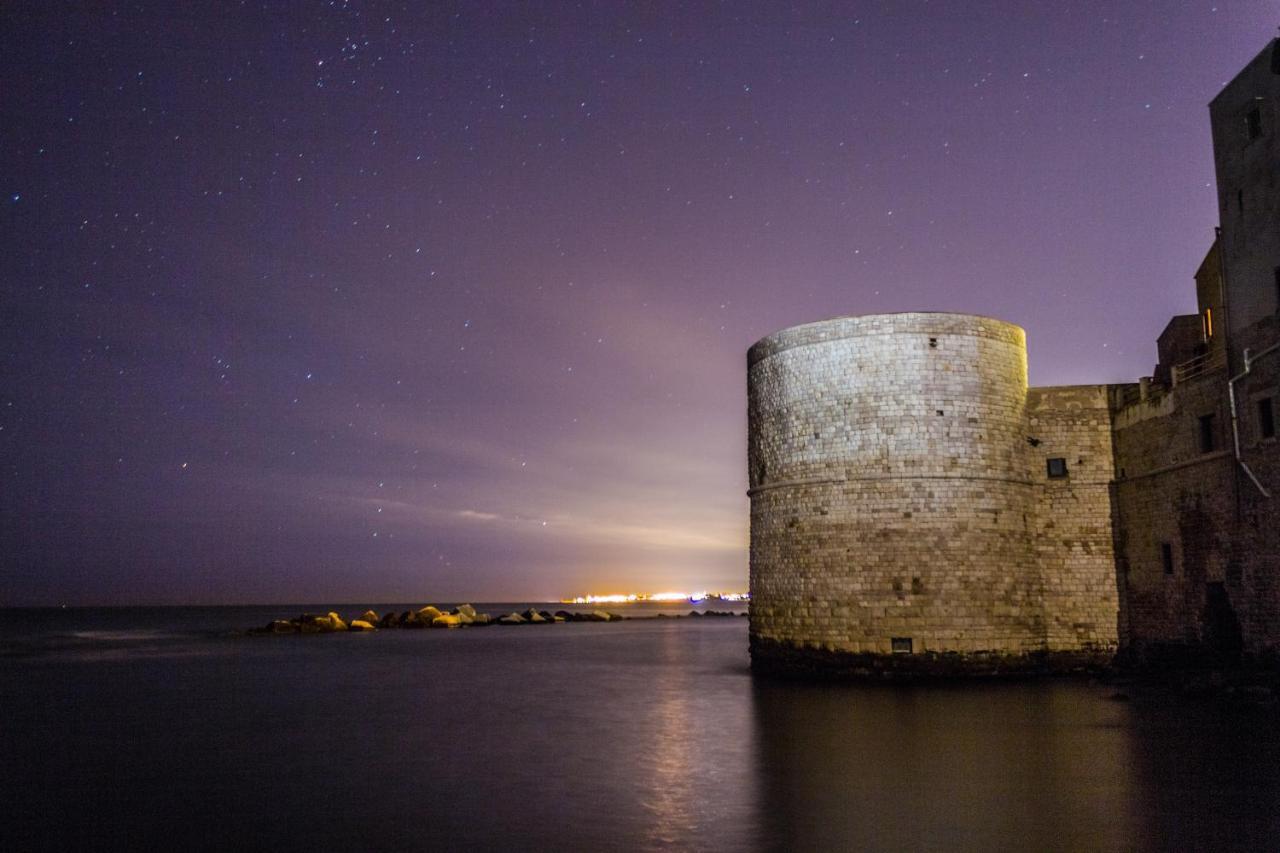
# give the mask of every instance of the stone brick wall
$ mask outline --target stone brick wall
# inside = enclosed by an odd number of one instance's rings
[[[1109,395],[1107,385],[1031,388],[1028,393],[1027,422],[1031,479],[1038,484],[1031,531],[1036,565],[1042,575],[1046,649],[1053,652],[1092,649],[1114,655],[1118,642],[1118,594],[1113,547],[1111,485],[1114,474]],[[1065,459],[1066,477],[1048,477],[1048,459]]]
[[[1226,311],[1230,335],[1235,338],[1262,319],[1280,313],[1280,289],[1276,285],[1276,271],[1280,264],[1280,131],[1280,76],[1271,70],[1275,52],[1280,49],[1280,40],[1272,40],[1209,104],[1222,236],[1220,244],[1226,291]],[[1257,110],[1257,136],[1250,133],[1248,116]],[[1241,342],[1232,340],[1233,366],[1237,367]]]
[[[1268,498],[1240,471],[1235,472],[1239,497],[1239,522],[1233,536],[1234,551],[1228,566],[1228,589],[1241,620],[1245,650],[1257,654],[1280,655],[1280,437],[1263,437],[1257,404],[1264,399],[1270,400],[1274,425],[1280,429],[1280,351],[1273,351],[1252,364],[1252,371],[1237,383],[1236,392],[1242,458],[1269,494]],[[1280,342],[1280,315],[1266,319],[1242,331],[1238,338],[1242,348],[1257,354]]]
[[[1246,350],[1256,357],[1280,341],[1280,72],[1280,39],[1274,39],[1211,101],[1210,108],[1221,231],[1219,243],[1228,331],[1229,370],[1233,375],[1244,371]],[[1225,480],[1232,486],[1232,504],[1210,503],[1208,517],[1217,535],[1198,544],[1209,573],[1225,564],[1221,589],[1207,588],[1200,623],[1190,622],[1203,639],[1214,639],[1213,599],[1230,604],[1232,618],[1238,619],[1241,645],[1246,653],[1280,657],[1280,471],[1280,445],[1260,434],[1257,402],[1270,398],[1274,415],[1280,411],[1280,353],[1273,352],[1254,363],[1252,371],[1236,384],[1241,458],[1271,497],[1265,496],[1231,455]],[[1195,602],[1194,577],[1188,574],[1186,595]],[[1226,380],[1217,384],[1221,397],[1226,398]],[[1188,488],[1204,488],[1202,484],[1188,484]]]
[[[1272,398],[1273,412],[1280,413],[1280,355],[1265,356],[1237,386],[1238,427],[1242,458],[1273,497],[1265,497],[1236,463],[1225,368],[1183,383],[1145,402],[1120,407],[1114,412],[1118,565],[1126,612],[1123,646],[1137,660],[1174,656],[1219,656],[1239,650],[1252,655],[1273,655],[1280,651],[1280,444],[1261,435],[1257,406],[1259,399]],[[1234,344],[1257,353],[1280,339],[1280,323],[1268,318],[1233,335]],[[1200,416],[1214,414],[1214,450],[1203,452],[1200,442]],[[1171,561],[1166,563],[1161,548],[1168,544]]]
[[[1238,494],[1234,460],[1230,448],[1230,420],[1225,404],[1226,370],[1217,370],[1115,413],[1115,445],[1118,567],[1126,608],[1125,648],[1139,660],[1180,648],[1215,642],[1208,606],[1209,584],[1226,584]],[[1202,451],[1200,417],[1214,415],[1214,450]]]
[[[1033,397],[1043,450],[1063,448],[1075,467],[1073,479],[1047,487],[1043,455],[1030,452],[1025,346],[1022,329],[996,320],[964,315],[920,313],[843,318],[784,330],[761,341],[749,352],[749,445],[753,651],[784,645],[832,654],[890,656],[894,639],[910,640],[911,655],[1016,658],[1051,651],[1110,653],[1115,643],[1116,597],[1110,547],[1108,482],[1110,451],[1105,388],[1045,389]],[[1060,516],[1046,525],[1037,515],[1043,506]]]

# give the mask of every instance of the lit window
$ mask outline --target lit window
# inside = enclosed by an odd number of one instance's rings
[[[1274,438],[1276,434],[1275,429],[1275,423],[1273,405],[1273,399],[1270,397],[1257,400],[1257,405],[1259,432],[1262,438]]]
[[[913,651],[913,642],[911,638],[895,637],[891,639],[891,649],[893,654],[911,654]]]
[[[1065,458],[1049,458],[1047,461],[1047,474],[1049,478],[1065,478],[1068,472]]]
[[[1212,338],[1213,334],[1213,323],[1212,308],[1206,307],[1204,311],[1203,323],[1204,329],[1204,335],[1207,340]]]

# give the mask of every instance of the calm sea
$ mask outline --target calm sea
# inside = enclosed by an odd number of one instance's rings
[[[748,671],[746,619],[692,619],[321,636],[243,637],[231,632],[311,607],[0,611],[0,850],[462,850],[1280,850],[1280,734],[1276,706],[1199,702],[1157,692],[1116,699],[1117,687],[1071,681],[932,687],[807,686],[754,680]],[[487,605],[494,614],[525,606]]]

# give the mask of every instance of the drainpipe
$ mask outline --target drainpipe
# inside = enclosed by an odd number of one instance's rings
[[[1235,389],[1235,384],[1250,373],[1253,362],[1258,360],[1280,349],[1280,342],[1266,348],[1255,356],[1251,356],[1250,351],[1246,348],[1243,353],[1244,366],[1242,372],[1229,379],[1228,386],[1235,459],[1236,461],[1259,491],[1266,498],[1270,498],[1271,494],[1261,483],[1242,458],[1239,431]]]

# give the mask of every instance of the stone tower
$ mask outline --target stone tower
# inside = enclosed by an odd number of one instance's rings
[[[1012,324],[976,316],[930,312],[840,318],[786,329],[760,340],[748,353],[751,617],[752,663],[764,670],[985,672],[1042,667],[1050,655],[1106,659],[1115,650],[1116,594],[1110,536],[1110,435],[1105,387],[1069,388],[1071,418],[1054,418],[1041,396],[1034,400],[1038,415],[1048,415],[1043,432],[1075,445],[1092,442],[1088,454],[1065,453],[1046,467],[1030,424],[1024,332]],[[1061,550],[1038,541],[1046,480],[1067,479],[1067,456],[1085,499],[1067,513]],[[1100,601],[1078,613],[1076,585]],[[1084,539],[1091,557],[1068,566]]]

